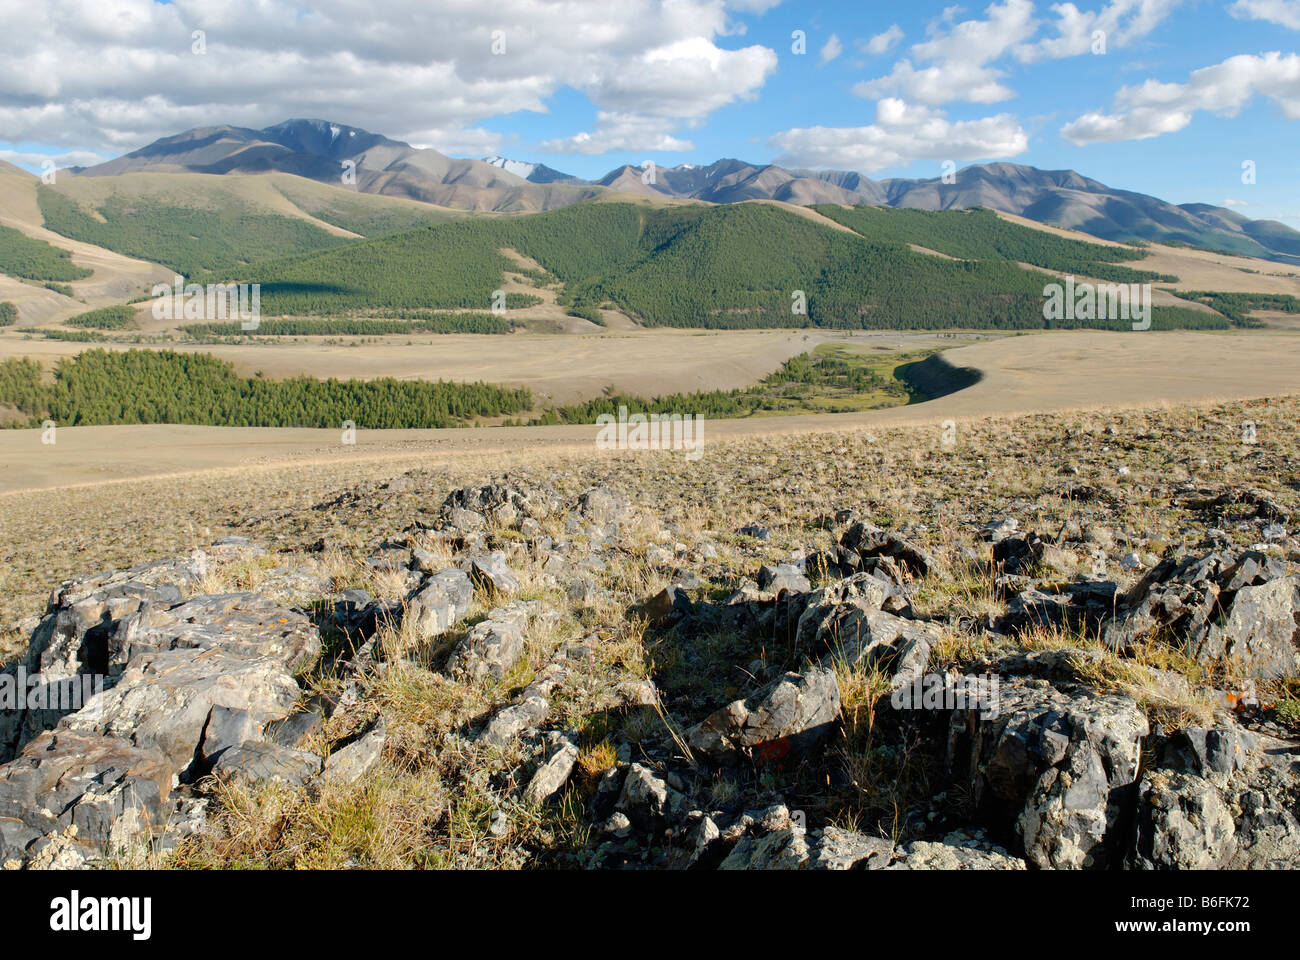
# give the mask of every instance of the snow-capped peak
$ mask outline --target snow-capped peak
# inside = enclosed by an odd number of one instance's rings
[[[499,156],[495,156],[488,158],[483,158],[483,162],[490,164],[527,180],[536,168],[536,164],[513,160]]]

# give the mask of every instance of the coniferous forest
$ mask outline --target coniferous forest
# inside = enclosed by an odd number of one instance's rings
[[[227,426],[336,427],[350,420],[359,428],[444,427],[468,425],[476,420],[523,412],[533,405],[530,391],[490,385],[384,379],[364,381],[298,377],[281,380],[239,377],[232,365],[209,355],[147,350],[109,351],[93,349],[57,362],[52,383],[44,382],[39,364],[26,358],[0,361],[0,404],[12,406],[30,419],[16,426],[34,426],[49,418],[62,425],[173,423]]]

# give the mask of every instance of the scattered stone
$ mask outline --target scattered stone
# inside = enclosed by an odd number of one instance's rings
[[[453,568],[447,568],[429,577],[413,596],[408,599],[406,619],[411,623],[418,638],[428,639],[446,632],[469,610],[473,602],[473,585],[465,571]]]
[[[485,556],[476,556],[470,562],[470,576],[473,581],[493,596],[510,597],[519,591],[520,585],[514,574],[509,569],[504,552],[497,551]]]
[[[561,790],[571,775],[579,755],[577,744],[568,737],[559,737],[553,746],[547,759],[534,774],[524,792],[525,801],[540,804],[545,802]]]
[[[533,607],[533,603],[517,603],[491,610],[486,619],[476,624],[453,651],[447,665],[448,674],[457,679],[470,682],[480,682],[489,677],[501,681],[524,653],[526,639],[525,634]]]

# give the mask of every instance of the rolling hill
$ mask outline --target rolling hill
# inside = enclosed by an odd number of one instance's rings
[[[648,326],[737,328],[809,326],[858,329],[1043,328],[1043,287],[1055,277],[1021,265],[1026,262],[1093,275],[1118,270],[1126,282],[1161,278],[1117,263],[1145,258],[1144,249],[1091,244],[1000,221],[987,213],[945,213],[913,225],[912,235],[935,244],[967,227],[965,244],[993,219],[998,243],[985,239],[962,260],[915,252],[898,235],[866,235],[768,203],[651,207],[628,203],[590,203],[530,216],[443,223],[404,233],[226,271],[218,279],[260,283],[265,315],[351,316],[428,308],[487,310],[506,270],[518,270],[507,250],[537,262],[545,272],[535,281],[562,284],[561,303],[585,317],[608,305]],[[1156,311],[1155,326],[1224,327],[1228,322],[1216,313],[1190,307]]]

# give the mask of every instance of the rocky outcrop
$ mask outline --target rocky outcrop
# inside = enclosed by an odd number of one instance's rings
[[[1001,686],[998,712],[953,711],[950,719],[947,764],[954,779],[966,785],[982,821],[1013,838],[1027,860],[1040,868],[1103,868],[1122,856],[1131,789],[1138,777],[1142,741],[1149,731],[1146,717],[1129,696],[1098,693],[1081,685],[1027,680]]]
[[[1124,650],[1138,643],[1164,638],[1188,644],[1198,659],[1225,663],[1254,677],[1289,676],[1300,672],[1300,578],[1287,575],[1279,560],[1253,550],[1240,551],[1226,550],[1188,559],[1168,558],[1146,574],[1121,600],[1119,613],[1104,631],[1104,639],[1113,649]]]
[[[66,730],[44,732],[32,741],[15,760],[0,767],[0,859],[7,865],[19,865],[38,856],[52,842],[61,846],[58,865],[77,867],[142,843],[159,831],[167,819],[174,765],[154,747],[133,745],[118,738]]]

